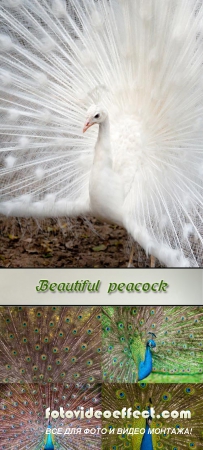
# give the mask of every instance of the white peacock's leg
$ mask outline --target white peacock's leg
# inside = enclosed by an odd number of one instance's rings
[[[152,254],[150,257],[150,267],[153,268],[155,267],[156,263],[156,259]]]
[[[128,264],[127,268],[128,267],[134,267],[133,264],[133,258],[135,250],[135,246],[134,241],[131,248],[130,256]]]

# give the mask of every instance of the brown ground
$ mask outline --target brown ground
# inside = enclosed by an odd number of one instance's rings
[[[129,257],[131,242],[125,230],[117,226],[107,224],[103,224],[93,219],[79,219],[70,221],[66,219],[58,221],[50,219],[45,220],[39,223],[31,219],[26,219],[0,218],[0,267],[46,267],[54,268],[58,267],[77,268],[110,267],[114,268],[121,267],[127,267]],[[149,267],[150,263],[150,259],[146,257],[145,252],[141,249],[139,245],[136,245],[135,255],[133,263],[134,267]]]

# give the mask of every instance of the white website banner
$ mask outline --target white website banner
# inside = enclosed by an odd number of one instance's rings
[[[0,302],[1,305],[99,305],[203,305],[203,276],[202,269],[99,269],[2,269],[0,272],[0,285],[1,289]]]

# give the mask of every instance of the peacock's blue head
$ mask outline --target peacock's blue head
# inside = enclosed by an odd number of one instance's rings
[[[151,339],[147,341],[147,346],[151,348],[155,348],[156,346],[156,342],[152,339]]]

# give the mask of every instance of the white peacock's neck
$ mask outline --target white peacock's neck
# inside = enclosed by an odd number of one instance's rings
[[[98,136],[95,148],[94,160],[94,164],[99,162],[109,166],[110,167],[112,167],[111,147],[110,136],[110,123],[108,115],[105,120],[101,123],[99,125],[99,129]]]
[[[98,141],[102,142],[105,145],[106,142],[109,146],[110,144],[110,123],[108,115],[105,120],[101,123],[99,125]]]

